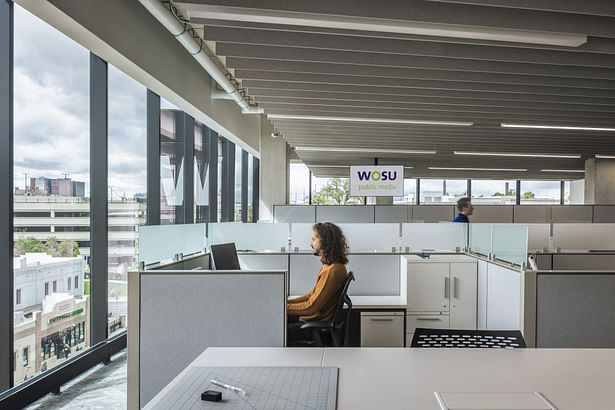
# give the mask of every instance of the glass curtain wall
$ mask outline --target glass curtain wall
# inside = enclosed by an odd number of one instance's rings
[[[309,204],[310,171],[306,165],[302,163],[298,163],[290,162],[289,183],[289,204],[296,205],[300,205]]]
[[[15,229],[14,264],[14,385],[63,363],[88,348],[90,344],[89,282],[88,277],[90,193],[89,130],[89,51],[15,4],[14,9],[14,222]]]
[[[218,189],[217,194],[217,220],[222,222],[222,176],[223,154],[223,146],[222,142],[224,137],[218,137],[218,161],[217,168],[218,166],[217,173],[217,185]]]
[[[234,203],[234,221],[242,221],[242,152],[243,152],[242,148],[235,144],[235,162],[234,166],[235,168],[233,201]]]
[[[472,200],[474,204],[503,204],[512,205],[516,204],[516,180],[472,180],[471,182]]]
[[[183,221],[182,207],[183,203],[183,165],[184,147],[183,134],[177,130],[183,112],[171,103],[163,98],[161,98],[160,127],[160,170],[161,178],[160,195],[161,199],[160,206],[160,224],[174,224]]]
[[[527,181],[521,180],[521,196],[520,200],[521,204],[548,204],[555,205],[560,204],[561,186],[560,181]]]
[[[330,178],[324,177],[312,177],[312,204],[321,205],[359,205],[364,203],[363,197],[350,197],[350,180],[346,177],[334,177]]]
[[[467,195],[467,180],[456,180],[452,179],[448,180],[440,179],[420,179],[420,204],[445,203],[455,203],[461,197]]]
[[[137,267],[138,235],[138,225],[145,225],[146,217],[146,88],[136,81],[108,63],[108,313],[108,335],[112,336],[126,329],[127,325],[127,271]]]
[[[414,204],[416,200],[416,179],[404,179],[404,197],[393,197],[393,203],[402,205],[403,204]]]
[[[194,148],[194,207],[195,223],[209,222],[209,156],[210,151],[209,146],[209,131],[207,127],[199,122],[195,121]]]
[[[248,156],[248,203],[247,222],[254,222],[253,218],[254,200],[254,158],[250,153]]]
[[[564,194],[564,204],[584,204],[584,178],[579,180],[565,181]]]

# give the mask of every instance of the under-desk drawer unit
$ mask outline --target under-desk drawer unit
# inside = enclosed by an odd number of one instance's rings
[[[421,314],[415,315],[407,314],[406,319],[406,333],[414,333],[415,328],[429,328],[448,329],[450,325],[449,320],[449,315],[429,314]]]
[[[361,312],[361,347],[404,347],[404,312]]]

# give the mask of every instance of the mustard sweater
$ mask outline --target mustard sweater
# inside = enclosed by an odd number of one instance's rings
[[[290,315],[299,315],[301,321],[329,321],[332,317],[335,311],[339,298],[347,277],[346,265],[340,263],[336,263],[328,265],[323,265],[317,277],[316,283],[313,289],[305,295],[287,301],[287,313]]]

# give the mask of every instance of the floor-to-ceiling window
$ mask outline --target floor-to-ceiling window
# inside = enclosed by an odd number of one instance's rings
[[[14,11],[14,185],[14,288],[14,381],[16,385],[52,368],[81,353],[90,345],[89,276],[88,257],[90,253],[89,220],[90,211],[89,116],[89,51],[15,4]]]
[[[235,145],[235,160],[234,167],[235,167],[233,200],[234,206],[234,221],[242,221],[242,158],[242,154],[243,150],[239,145]]]
[[[560,181],[521,180],[520,200],[521,204],[560,204],[561,196],[561,185]]]
[[[306,165],[302,163],[291,162],[289,172],[289,204],[300,205],[307,204],[309,203],[310,171]]]
[[[160,173],[161,177],[160,196],[160,220],[161,224],[172,224],[177,223],[178,219],[183,222],[183,215],[178,215],[178,211],[182,210],[183,202],[183,171],[184,149],[183,132],[177,132],[178,124],[183,113],[174,105],[161,97],[160,128]]]
[[[467,195],[467,180],[445,179],[420,179],[420,204],[447,203],[455,203],[460,198]]]
[[[247,193],[248,197],[247,201],[248,205],[247,216],[247,222],[254,222],[253,214],[254,204],[254,158],[250,153],[248,156],[248,180],[247,184],[248,188],[248,192]]]
[[[138,233],[138,226],[144,224],[146,219],[146,128],[146,88],[142,85],[110,64],[108,68],[108,335],[110,336],[126,329],[127,323],[127,271],[137,267]]]
[[[503,204],[514,205],[516,202],[516,180],[471,180],[471,191],[473,204]]]
[[[209,129],[204,125],[196,120],[194,135],[194,205],[195,223],[209,222],[209,180],[210,166],[209,159],[210,155],[209,140]]]

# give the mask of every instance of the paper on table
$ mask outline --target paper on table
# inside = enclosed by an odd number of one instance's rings
[[[434,392],[437,400],[440,405],[442,410],[557,410],[557,408],[551,403],[539,392]]]

